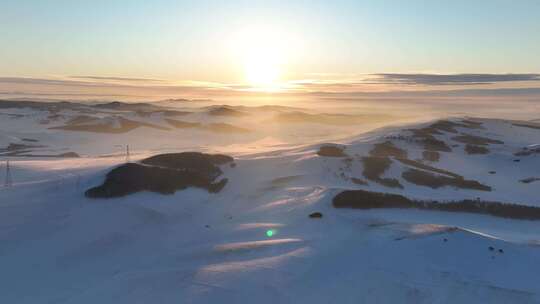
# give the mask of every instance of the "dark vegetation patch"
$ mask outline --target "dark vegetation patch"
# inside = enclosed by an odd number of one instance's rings
[[[317,155],[325,157],[348,157],[348,155],[344,152],[345,148],[341,146],[331,145],[323,145],[325,146],[321,146],[317,152]]]
[[[375,144],[373,148],[369,152],[371,156],[380,157],[390,157],[403,158],[407,158],[407,151],[400,148],[396,146],[390,141],[385,141],[387,142],[379,143]]]
[[[363,176],[369,180],[373,181],[385,186],[393,188],[403,188],[398,179],[392,178],[384,178],[380,176],[391,166],[392,162],[389,157],[379,157],[369,156],[362,158],[363,166]]]
[[[380,178],[381,175],[384,174],[387,169],[391,166],[392,162],[390,158],[386,157],[377,157],[370,156],[364,157],[362,159],[364,167],[363,174],[366,178],[373,180]]]
[[[390,157],[401,158],[407,158],[407,151],[395,146],[390,140],[385,142],[375,144],[369,152],[370,156],[362,158],[363,166],[363,176],[367,179],[388,187],[395,188],[404,188],[396,178],[383,178],[382,176],[391,165],[392,161]]]
[[[440,159],[440,153],[436,151],[432,151],[424,150],[422,154],[423,160],[434,162],[438,162]]]
[[[411,132],[413,137],[416,138],[432,137],[434,135],[440,135],[445,134],[441,131],[436,129],[429,126],[428,127],[413,129],[408,129],[407,131]]]
[[[147,103],[130,103],[114,101],[114,102],[103,103],[99,104],[93,105],[91,107],[100,109],[104,109],[122,111],[132,111],[137,112],[152,111],[156,111],[162,109],[161,107]]]
[[[4,113],[0,112],[0,115],[5,116],[6,116],[11,119],[17,119],[25,117],[27,115],[21,114]]]
[[[483,129],[483,123],[481,122],[468,119],[463,119],[465,120],[461,120],[462,126],[466,128],[473,129]]]
[[[446,152],[451,152],[452,150],[444,141],[436,139],[437,138],[424,138],[422,141],[423,146],[425,150],[431,151]]]
[[[411,169],[403,173],[402,177],[408,181],[415,184],[437,188],[444,186],[452,186],[460,188],[490,191],[492,188],[471,180],[465,180],[461,175],[425,164],[419,161],[412,160],[407,158],[407,151],[396,146],[391,141],[387,141],[382,143],[376,144],[370,152],[370,156],[362,158],[364,166],[363,174],[367,179],[389,187],[399,188],[403,188],[398,179],[381,177],[392,164],[392,158],[408,166],[417,169]],[[421,136],[425,137],[422,141],[422,143],[439,141],[433,137],[432,133],[449,132],[454,132],[456,126],[462,126],[462,124],[446,121],[440,121],[429,126],[427,130],[420,131]],[[425,150],[423,154],[434,159],[438,160],[441,155],[436,151]],[[444,176],[435,175],[428,172],[441,174]],[[446,144],[441,141],[444,147]]]
[[[532,148],[526,147],[525,146],[522,150],[515,153],[513,154],[516,156],[527,156],[535,154],[540,154],[540,146],[536,146]]]
[[[536,177],[528,177],[530,178],[526,178],[519,181],[522,183],[527,183],[525,184],[531,183],[536,181],[540,181],[540,178]]]
[[[540,130],[540,126],[539,124],[529,123],[512,123],[513,126],[523,127],[527,128]]]
[[[437,200],[420,200],[410,199],[402,195],[374,192],[362,190],[346,190],[336,195],[333,199],[333,207],[338,208],[371,209],[382,208],[410,208],[426,210],[430,210],[454,212],[464,212],[482,214],[488,214],[494,216],[506,218],[533,220],[540,220],[540,208],[516,204],[477,200],[435,201]]]
[[[447,145],[444,141],[437,139],[434,135],[442,134],[442,132],[437,129],[427,127],[420,129],[411,129],[408,131],[412,132],[412,140],[422,145],[424,149],[428,151],[445,152],[450,152],[452,151],[451,147]]]
[[[0,148],[0,153],[4,156],[26,156],[23,154],[33,152],[33,149],[46,147],[45,145],[27,144],[10,143],[6,148]]]
[[[441,135],[445,133],[443,132],[456,134],[460,132],[456,128],[478,129],[481,128],[482,123],[469,120],[463,120],[460,122],[451,121],[447,120],[439,120],[426,127],[410,130],[417,133],[418,135],[423,136],[427,134],[432,135]]]
[[[482,146],[467,144],[466,144],[465,148],[465,152],[470,155],[479,154],[487,154],[491,151],[487,148]]]
[[[65,152],[67,153],[62,153],[57,155],[57,157],[74,158],[78,158],[81,156],[75,152]]]
[[[465,125],[452,121],[444,120],[439,120],[427,127],[425,128],[452,133],[458,133],[458,132],[455,127],[464,127]],[[440,132],[437,134],[441,134]]]
[[[482,123],[469,120],[463,120],[460,122],[445,120],[439,120],[425,127],[417,129],[411,129],[408,131],[412,132],[412,136],[413,140],[423,145],[424,150],[434,152],[451,152],[452,150],[450,146],[443,141],[436,138],[435,135],[441,135],[445,133],[451,133],[455,134],[459,133],[458,128],[477,129],[482,128]]]
[[[199,123],[188,122],[170,119],[165,119],[167,123],[176,128],[180,128],[178,129],[185,128],[194,128],[199,127],[202,125]]]
[[[401,158],[397,158],[398,161],[409,166],[424,170],[446,175],[455,178],[461,178],[463,177],[455,173],[442,169],[427,165],[418,161],[416,161],[408,159]]]
[[[202,173],[208,176],[216,177],[223,173],[218,166],[226,164],[235,161],[232,157],[220,154],[208,154],[196,152],[183,152],[181,153],[176,153],[162,154],[150,157],[143,160],[140,162],[146,165],[162,167],[196,173]]]
[[[150,191],[165,194],[173,194],[175,191],[184,189],[188,187],[196,187],[205,189],[209,192],[214,193],[221,191],[228,181],[225,177],[218,181],[216,179],[223,173],[219,166],[233,161],[233,158],[225,155],[213,155],[196,152],[186,152],[182,153],[177,153],[157,155],[143,160],[139,163],[128,163],[115,168],[108,173],[104,182],[102,185],[89,189],[85,193],[86,196],[92,198],[104,198],[119,197],[142,191]]]
[[[352,176],[351,180],[354,184],[361,185],[368,185],[368,183],[364,180],[359,178],[353,177]]]
[[[160,126],[142,122],[126,119],[122,117],[117,118],[118,125],[114,124],[112,121],[103,123],[99,122],[92,124],[67,124],[63,126],[56,127],[52,127],[49,129],[57,129],[71,131],[93,132],[98,133],[108,133],[115,134],[126,133],[134,129],[141,127],[146,127],[163,130],[170,130]]]
[[[435,189],[446,186],[450,186],[461,189],[468,189],[484,191],[491,191],[491,187],[482,184],[477,181],[473,180],[467,180],[463,178],[449,177],[440,175],[436,175],[425,171],[414,169],[410,169],[402,173],[402,177],[407,181],[416,185],[429,187]]]
[[[502,141],[489,138],[462,133],[461,135],[456,136],[452,137],[452,140],[462,143],[474,145],[483,145],[481,146],[492,144],[504,144],[504,142]]]
[[[314,212],[310,214],[309,217],[312,218],[322,218],[323,216],[324,215],[320,212]]]
[[[24,150],[29,150],[29,149],[45,147],[46,146],[40,145],[32,145],[24,144],[10,143],[6,148],[2,149],[0,149],[0,153],[1,151],[8,152]]]
[[[226,106],[218,106],[220,107],[215,107],[210,109],[208,112],[209,115],[216,116],[222,116],[237,117],[249,115],[247,113],[236,110]]]

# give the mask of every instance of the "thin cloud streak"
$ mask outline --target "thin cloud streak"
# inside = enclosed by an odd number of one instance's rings
[[[163,82],[165,81],[160,79],[144,78],[137,78],[119,77],[115,77],[95,76],[69,76],[69,78],[77,79],[96,80],[103,80],[108,81],[106,80],[115,81],[138,82]]]
[[[182,84],[152,83],[112,83],[104,81],[87,81],[64,79],[55,79],[12,77],[0,77],[0,98],[7,98],[17,96],[62,96],[80,99],[85,98],[117,98],[134,99],[175,98],[209,98],[213,99],[228,98],[243,98],[247,99],[265,96],[304,98],[335,96],[350,98],[424,96],[439,97],[484,96],[507,97],[516,96],[538,98],[540,94],[540,74],[457,74],[453,75],[417,74],[373,74],[361,79],[326,80],[308,79],[293,81],[286,83],[281,90],[269,92],[252,90],[251,86],[240,84],[231,84],[192,82]],[[520,82],[528,81],[527,85],[515,86]],[[503,89],[496,84],[503,83],[507,84]],[[473,87],[468,85],[481,83],[480,86]],[[454,87],[444,86],[451,83]],[[378,82],[372,77],[379,77]]]
[[[435,85],[476,85],[493,84],[503,82],[521,82],[540,81],[540,74],[457,74],[406,74],[384,73],[372,74],[376,78],[371,80],[375,83],[386,84],[424,85],[432,86]]]

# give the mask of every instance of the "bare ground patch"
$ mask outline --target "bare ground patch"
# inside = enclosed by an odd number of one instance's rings
[[[452,140],[462,143],[466,144],[475,145],[481,145],[483,146],[491,144],[504,144],[504,142],[499,140],[489,138],[485,137],[472,135],[464,133],[460,135],[452,137]]]
[[[425,150],[422,152],[422,156],[423,160],[429,161],[432,162],[438,162],[440,159],[440,153],[436,151],[431,151]]]
[[[470,155],[481,154],[487,154],[491,151],[489,149],[483,146],[473,145],[470,144],[466,144],[465,148],[465,152]]]
[[[390,157],[403,158],[407,158],[407,151],[400,148],[396,146],[390,141],[386,141],[384,142],[375,144],[373,148],[369,152],[371,156],[380,157]]]
[[[363,166],[363,176],[369,180],[373,181],[382,185],[393,188],[404,188],[401,184],[398,179],[392,178],[385,178],[381,177],[387,169],[391,166],[392,162],[389,157],[379,157],[370,156],[362,158]]]
[[[336,145],[323,145],[325,146],[321,146],[317,152],[317,155],[325,157],[348,157],[348,155],[344,152],[345,148],[345,147],[340,146]]]

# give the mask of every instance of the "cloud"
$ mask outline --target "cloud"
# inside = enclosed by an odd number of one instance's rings
[[[70,80],[52,79],[36,78],[18,77],[0,77],[0,84],[14,84],[37,85],[44,85],[67,86],[102,86],[100,85],[116,86],[115,84],[99,83],[90,82],[84,81],[76,81]]]
[[[159,82],[155,83],[127,82],[109,82],[105,80],[87,81],[68,79],[56,79],[21,77],[0,77],[0,91],[5,93],[0,94],[0,97],[7,96],[46,96],[47,93],[51,96],[60,96],[78,98],[82,98],[86,96],[99,97],[116,97],[139,98],[146,96],[153,98],[159,98],[163,97],[170,98],[174,98],[180,96],[191,98],[205,98],[213,96],[232,96],[238,91],[225,85],[213,83],[206,83],[192,82],[180,84],[171,84]]]
[[[55,86],[79,88],[115,88],[119,89],[124,88],[133,89],[137,88],[158,89],[162,89],[166,90],[171,89],[197,89],[212,88],[211,84],[204,84],[200,85],[196,84],[188,85],[175,85],[157,84],[142,86],[138,86],[138,84],[122,83],[112,83],[104,81],[100,82],[96,82],[75,80],[54,79],[21,77],[0,77],[0,85],[30,85]],[[104,77],[107,79],[110,77]]]
[[[535,81],[540,81],[540,74],[406,74],[383,73],[379,74],[372,74],[375,78],[370,81],[381,84],[393,84],[416,85],[474,85],[493,84],[501,82],[512,82]]]
[[[90,97],[94,98],[99,97],[150,97],[152,96],[138,95],[133,95],[111,94],[89,93],[65,92],[56,93],[54,92],[45,92],[23,91],[0,91],[0,97],[5,96],[47,96],[54,97],[58,96],[67,97]]]
[[[162,82],[164,81],[159,79],[143,78],[136,78],[118,77],[114,77],[94,76],[69,76],[69,78],[77,79],[96,80],[103,80],[108,81],[106,80],[117,81],[140,82]]]
[[[430,98],[465,97],[502,97],[506,98],[513,97],[522,97],[531,98],[536,100],[540,100],[540,88],[530,87],[525,88],[497,88],[475,89],[463,89],[441,90],[421,90],[403,91],[399,90],[395,91],[369,92],[360,91],[350,92],[326,92],[322,91],[309,93],[309,95],[323,98],[340,99],[388,98],[421,98],[426,97]]]

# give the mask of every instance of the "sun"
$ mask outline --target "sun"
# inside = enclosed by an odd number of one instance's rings
[[[236,62],[243,71],[244,84],[247,85],[249,90],[255,90],[272,91],[279,90],[284,74],[286,63],[289,56],[291,45],[288,37],[285,32],[276,28],[255,26],[251,26],[236,33],[231,41],[231,48],[234,55],[232,62]]]
[[[250,56],[252,58],[247,58],[244,63],[244,71],[246,80],[249,85],[255,88],[271,88],[276,86],[280,75],[279,66],[277,62],[267,55],[266,56],[260,53],[257,53]]]

